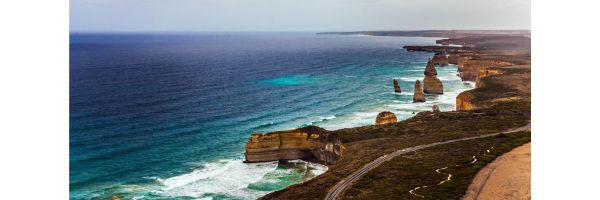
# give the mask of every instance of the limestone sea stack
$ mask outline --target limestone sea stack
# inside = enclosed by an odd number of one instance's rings
[[[425,98],[423,91],[421,87],[420,81],[418,79],[415,83],[415,86],[413,98],[413,102],[424,102],[426,101]]]
[[[246,162],[259,162],[300,159],[329,165],[334,164],[342,156],[344,148],[338,135],[316,126],[307,126],[307,127],[290,130],[272,132],[263,134],[259,133],[253,133],[246,144],[245,151]]]
[[[397,80],[395,79],[393,79],[393,81],[394,89],[395,93],[401,93],[401,89],[399,85]]]
[[[396,123],[397,121],[397,119],[394,113],[388,111],[384,111],[379,113],[376,119],[375,125],[381,125],[385,124]]]
[[[433,105],[432,107],[432,111],[435,112],[440,112],[439,106],[437,105]]]
[[[437,71],[432,61],[430,60],[432,59],[429,59],[426,66],[424,73],[424,75],[429,76],[437,76]]]
[[[443,85],[441,81],[437,78],[437,71],[432,61],[430,60],[429,60],[425,69],[425,77],[423,81],[424,86],[423,87],[423,92],[429,94],[443,94]]]

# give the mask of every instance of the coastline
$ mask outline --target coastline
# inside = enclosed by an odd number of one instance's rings
[[[470,81],[475,83],[475,88],[460,93],[456,98],[456,111],[448,112],[442,112],[441,115],[455,115],[463,113],[478,118],[477,113],[485,114],[489,112],[497,112],[502,109],[513,110],[511,114],[517,114],[516,121],[506,124],[507,127],[514,127],[518,124],[523,124],[529,121],[530,86],[521,87],[522,81],[530,82],[530,47],[520,44],[522,39],[531,37],[519,35],[523,32],[511,32],[499,35],[484,33],[458,33],[454,31],[448,31],[445,39],[435,41],[441,46],[405,46],[408,51],[426,51],[436,53],[449,53],[448,60],[458,65],[459,75],[463,81]],[[354,152],[359,149],[378,155],[388,152],[390,147],[372,146],[377,144],[382,145],[380,139],[386,138],[394,144],[402,141],[396,141],[400,136],[388,137],[386,133],[382,133],[381,128],[404,127],[418,127],[428,121],[418,118],[428,118],[423,115],[436,116],[430,112],[423,112],[409,119],[397,122],[405,126],[392,124],[381,127],[373,126],[359,127],[342,129],[334,132],[341,135],[348,151]],[[329,171],[311,181],[291,186],[285,189],[268,194],[260,199],[284,199],[290,197],[289,194],[303,193],[303,187],[313,188],[314,184],[325,185],[329,188],[343,178],[345,174],[351,173],[359,164],[348,164],[343,156],[340,161],[331,167]],[[496,127],[487,126],[479,131],[486,132],[503,129],[503,118],[498,118]],[[509,37],[505,44],[500,44],[496,46],[491,45],[494,49],[490,50],[490,46],[484,41]],[[306,194],[306,196],[300,195],[300,199],[319,198],[324,196],[326,190],[319,190],[316,195]],[[459,129],[475,125],[459,119],[458,121],[452,119],[451,123],[460,125]],[[420,144],[421,139],[406,135],[413,145]],[[421,36],[440,37],[440,33],[425,33],[421,32]],[[390,32],[379,32],[373,35],[395,36]],[[445,135],[444,138],[455,138],[461,134]],[[376,156],[370,156],[359,163],[365,163]],[[516,51],[520,53],[513,55],[506,53]],[[461,35],[462,39],[455,39],[456,35]],[[401,33],[396,36],[406,36]],[[507,89],[498,90],[499,87]],[[374,134],[369,136],[367,132]],[[455,44],[460,46],[450,45]]]
[[[261,53],[263,62],[244,63],[236,62],[249,72],[260,71],[261,75],[240,77],[236,72],[232,76],[203,76],[203,67],[194,67],[195,63],[202,60],[229,61],[229,56],[207,58],[200,54],[182,56],[170,69],[168,74],[160,73],[165,66],[157,63],[170,63],[172,56],[163,53],[148,62],[158,64],[150,69],[136,63],[148,53],[155,54],[179,49],[178,53],[190,53],[189,49],[180,49],[178,44],[168,45],[169,39],[190,39],[162,36],[158,39],[166,41],[165,45],[174,47],[161,49],[150,43],[156,36],[148,35],[135,39],[149,40],[149,45],[129,47],[126,42],[112,45],[108,48],[93,48],[85,51],[99,52],[93,55],[82,55],[81,48],[90,45],[74,44],[72,58],[76,67],[73,82],[85,79],[85,83],[73,84],[71,125],[72,157],[71,195],[75,198],[102,198],[112,194],[127,198],[143,195],[150,199],[159,197],[150,193],[167,187],[156,180],[177,177],[189,177],[191,181],[197,179],[195,171],[224,166],[225,170],[207,171],[208,175],[220,171],[223,177],[240,177],[243,182],[254,179],[254,174],[247,174],[237,163],[243,160],[243,146],[249,133],[256,131],[282,130],[302,126],[307,122],[318,121],[314,124],[346,122],[344,115],[372,124],[374,119],[366,114],[376,113],[380,110],[368,110],[373,105],[393,104],[393,100],[407,101],[411,96],[392,96],[387,88],[392,75],[421,64],[414,63],[426,60],[430,53],[406,53],[401,47],[407,44],[415,43],[427,45],[436,42],[430,38],[336,37],[323,37],[308,33],[288,35],[265,35],[238,37],[248,42],[259,42],[275,41],[268,45],[268,54]],[[297,171],[287,175],[288,169],[274,168],[259,185],[250,185],[250,192],[281,189],[287,185],[297,183]],[[238,185],[233,181],[229,182],[215,176],[175,190],[184,196],[223,197],[247,196],[243,193],[211,190],[213,194],[197,195],[195,188],[207,188],[216,185]],[[80,74],[94,75],[86,72],[117,72],[108,68],[121,62],[104,63],[105,69],[86,64],[90,61],[110,61],[102,55],[112,55],[116,60],[131,61],[127,63],[128,69],[113,81],[100,84],[90,84],[94,80]],[[202,42],[191,45],[194,49],[219,53],[214,55],[239,55],[256,46],[250,45],[232,49],[212,49],[202,46]],[[123,81],[123,77],[140,78],[130,80],[139,83],[152,83],[155,79],[167,84],[150,85],[142,90],[115,82]],[[133,54],[111,54],[110,49],[117,48],[146,49],[150,51],[132,51]],[[203,41],[218,42],[218,36],[204,36],[197,36]],[[280,79],[298,81],[292,86],[280,86]],[[281,47],[275,44],[287,41],[297,45]],[[137,76],[141,70],[157,79],[143,78],[151,76]],[[103,91],[115,91],[95,98],[90,93],[102,94]],[[255,60],[256,56],[240,58],[236,61]],[[208,83],[218,87],[211,93],[212,87],[202,87]],[[217,77],[225,82],[212,81],[211,77]],[[296,76],[305,74],[309,76],[308,80]],[[99,137],[105,140],[101,143],[93,141]],[[261,80],[278,80],[264,84]],[[276,69],[292,68],[284,72]],[[157,91],[169,90],[173,92],[166,93]],[[220,43],[228,44],[229,39]],[[272,181],[278,184],[265,184]],[[336,47],[343,47],[342,52]],[[99,44],[106,40],[100,39]]]
[[[373,125],[373,120],[378,113],[384,110],[394,109],[397,114],[401,114],[402,112],[409,113],[407,117],[405,113],[397,121],[402,121],[414,117],[418,112],[431,111],[433,106],[441,106],[443,111],[454,111],[456,105],[454,99],[461,93],[475,88],[475,82],[466,80],[461,80],[457,73],[458,67],[455,63],[449,65],[439,66],[439,68],[441,75],[440,79],[446,82],[449,81],[458,81],[457,85],[461,85],[465,88],[456,90],[452,84],[446,86],[450,86],[450,88],[442,94],[426,94],[427,100],[426,102],[414,103],[409,101],[403,102],[398,101],[392,104],[380,106],[371,109],[369,123],[357,126],[348,126],[344,127],[330,128],[326,125],[318,124],[317,125],[327,129],[328,131],[335,132],[344,129],[353,129]],[[394,76],[393,78],[405,81],[409,84],[417,80],[423,80],[424,76],[422,75],[426,62],[419,62],[414,64],[424,65],[423,66],[415,67],[414,71],[418,72],[416,77],[410,76]],[[322,117],[317,122],[326,122],[330,120],[341,120],[335,115],[327,117]],[[405,90],[405,93],[400,93],[386,92],[395,95],[408,96],[412,97],[413,93],[409,92],[412,90]],[[308,159],[307,162],[312,162],[316,164],[327,164]],[[315,125],[314,121],[306,124],[308,126]],[[246,148],[248,154],[248,145]],[[248,161],[248,155],[246,155],[247,159]],[[329,163],[330,166],[333,163]]]

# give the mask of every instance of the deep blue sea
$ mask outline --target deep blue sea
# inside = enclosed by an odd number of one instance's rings
[[[433,54],[422,52],[408,52],[401,47],[405,45],[434,45],[436,38],[329,35],[318,35],[314,33],[210,33],[111,34],[71,33],[70,39],[70,199],[108,199],[114,195],[129,199],[254,199],[268,193],[309,179],[326,171],[326,166],[298,161],[292,165],[280,166],[275,162],[252,164],[242,163],[245,143],[251,133],[288,129],[315,124],[330,130],[373,124],[379,111],[393,111],[402,121],[419,111],[430,110],[433,104],[438,104],[442,110],[454,110],[456,94],[473,87],[471,83],[463,83],[456,75],[456,66],[438,67],[438,76],[445,85],[445,95],[428,95],[426,103],[412,103],[412,93],[415,80],[422,79],[426,62]],[[392,81],[395,77],[399,80],[403,93],[394,95]]]

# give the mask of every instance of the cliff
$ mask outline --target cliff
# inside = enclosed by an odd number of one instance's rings
[[[514,65],[512,66],[492,67],[483,72],[481,72],[477,79],[476,88],[472,90],[466,91],[459,94],[456,99],[456,111],[476,110],[490,107],[501,102],[516,101],[530,101],[531,89],[530,65]]]
[[[457,111],[474,110],[478,109],[483,106],[476,106],[474,103],[475,95],[471,92],[466,91],[459,94],[456,98],[456,109]]]
[[[458,68],[461,79],[467,81],[476,81],[477,77],[480,73],[480,71],[485,70],[489,68],[496,67],[514,65],[510,62],[490,59],[478,60],[468,58],[462,59],[464,60],[459,60],[459,64]]]
[[[469,48],[463,47],[443,46],[406,46],[402,47],[404,48],[408,51],[422,51],[438,53],[454,53],[465,52],[469,52],[472,50]]]
[[[290,186],[285,189],[270,193],[260,199],[323,199],[335,185],[362,167],[383,155],[401,148],[447,140],[453,138],[469,137],[474,135],[505,131],[526,125],[530,120],[530,50],[526,48],[529,40],[522,37],[506,37],[494,34],[498,31],[489,31],[483,36],[472,37],[467,34],[479,34],[483,32],[477,31],[460,33],[455,31],[439,31],[440,36],[448,37],[438,42],[446,44],[464,44],[462,48],[447,46],[410,46],[404,47],[410,51],[448,52],[448,63],[462,65],[461,71],[473,72],[471,79],[477,82],[477,88],[461,93],[457,98],[457,112],[438,112],[439,107],[432,107],[433,112],[419,112],[414,117],[384,126],[367,126],[341,129],[331,132],[339,134],[345,146],[345,156],[341,158],[323,174],[307,182]],[[489,160],[511,148],[515,141],[526,142],[528,136],[519,134],[508,134],[501,138],[492,138],[485,141],[475,140],[452,146],[440,146],[442,151],[427,153],[428,149],[419,152],[418,159],[403,157],[404,160],[393,159],[380,166],[356,182],[341,195],[339,199],[410,199],[416,196],[410,192],[416,186],[420,186],[426,183],[439,183],[440,177],[440,161],[449,158],[457,159],[457,162],[446,162],[450,164],[467,161],[477,152],[483,152],[491,146],[495,146],[493,154],[477,157],[476,165],[482,167]],[[427,199],[460,199],[471,180],[461,172],[463,179],[452,177],[452,181],[446,182],[444,187],[429,187],[417,194],[428,194]],[[413,101],[426,101],[420,83],[416,80]],[[389,187],[389,182],[408,183],[406,187]],[[484,64],[484,68],[463,66],[469,62]],[[468,167],[469,174],[475,175],[479,167]],[[511,63],[506,66],[492,64],[497,61]],[[384,35],[392,35],[396,32],[383,32]],[[398,174],[396,169],[402,169],[404,173]],[[452,156],[446,156],[447,152],[452,152]],[[506,31],[512,36],[513,31]],[[498,50],[507,48],[508,51]]]
[[[449,60],[448,56],[444,53],[435,53],[431,61],[436,65],[447,65],[449,64]]]
[[[264,134],[253,133],[246,144],[245,151],[246,162],[259,162],[283,160],[288,160],[301,159],[330,165],[335,163],[343,154],[344,147],[342,146],[341,141],[337,135],[319,127],[312,126],[290,130],[272,132]]]
[[[379,113],[376,119],[375,125],[381,125],[385,124],[396,123],[397,121],[397,119],[394,113],[388,111],[384,111]]]

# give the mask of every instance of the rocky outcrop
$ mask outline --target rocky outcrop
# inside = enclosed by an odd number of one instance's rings
[[[393,79],[393,84],[395,93],[401,93],[401,89],[399,85],[397,80],[395,79]]]
[[[425,76],[424,80],[423,81],[424,83],[423,92],[429,94],[443,94],[443,85],[441,81],[435,76]]]
[[[421,85],[419,80],[416,80],[415,85],[413,98],[413,102],[424,102],[426,101],[425,98]]]
[[[376,119],[375,125],[381,125],[385,124],[396,123],[397,121],[397,119],[394,113],[388,111],[384,111],[379,113]]]
[[[471,90],[465,91],[459,94],[456,99],[456,111],[476,110],[491,107],[499,103],[511,101],[530,101],[531,92],[530,75],[530,65],[510,65],[512,66],[494,67],[481,72],[477,80],[476,88]]]
[[[434,65],[448,65],[449,63],[449,59],[445,53],[435,53],[435,54],[431,60]]]
[[[424,86],[423,87],[423,92],[429,94],[443,94],[443,85],[441,81],[437,78],[437,72],[434,65],[432,61],[428,61],[428,62],[424,72],[425,76],[424,80],[423,81]]]
[[[449,54],[448,59],[449,64],[458,64],[458,61],[460,57],[459,54]]]
[[[476,83],[476,88],[483,87],[484,85],[484,84],[481,80],[481,79],[489,76],[498,75],[501,73],[499,69],[483,69],[485,70],[480,70],[480,71],[475,81]]]
[[[459,65],[458,69],[460,78],[465,81],[476,81],[477,77],[480,73],[480,71],[485,70],[492,67],[507,66],[512,65],[512,63],[504,61],[498,60],[492,60],[488,59],[482,60],[475,60],[468,57],[463,58],[459,59]]]
[[[456,110],[459,111],[474,110],[478,108],[479,107],[474,104],[475,95],[472,92],[467,91],[460,93],[456,98]]]
[[[246,162],[259,162],[283,160],[290,160],[299,159],[326,164],[334,164],[343,154],[344,148],[338,135],[316,126],[310,126],[291,130],[271,132],[265,134],[257,133],[253,133],[246,144],[245,151]]]
[[[461,53],[449,53],[448,56],[448,63],[451,64],[460,65],[461,61],[463,63],[471,58],[471,56],[477,55],[473,52],[463,52]]]
[[[437,105],[433,105],[432,107],[432,111],[435,112],[440,112],[439,106]]]
[[[404,48],[408,51],[419,51],[434,52],[438,53],[447,52],[469,52],[471,51],[470,48],[464,47],[444,46],[413,46],[409,45],[402,48]]]
[[[425,76],[437,76],[437,71],[433,63],[430,58],[430,60],[428,60],[424,73]]]

